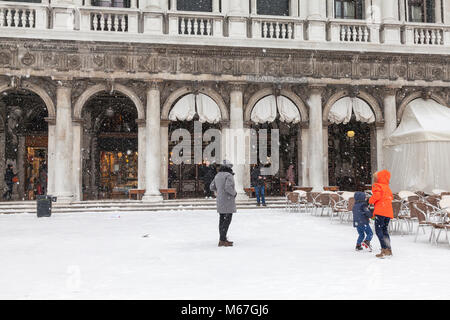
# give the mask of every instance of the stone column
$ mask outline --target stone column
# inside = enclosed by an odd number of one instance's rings
[[[235,185],[237,193],[238,193],[236,199],[241,200],[249,199],[244,190],[245,169],[249,167],[249,165],[245,160],[246,156],[243,110],[243,96],[244,84],[237,83],[231,85],[230,100],[230,128],[227,133],[226,138],[226,153],[227,160],[233,162],[233,170],[235,173]]]
[[[160,156],[160,110],[161,106],[160,97],[160,89],[159,87],[161,82],[156,81],[149,83],[147,94],[146,123],[146,162],[145,164],[146,168],[145,172],[146,190],[142,201],[151,202],[158,202],[163,200],[160,191]]]
[[[248,11],[249,10],[245,11],[245,5],[244,1],[238,0],[230,0],[229,4],[228,13],[228,32],[230,38],[247,38],[247,21],[246,16],[248,16]],[[248,3],[247,6],[248,9]]]
[[[441,23],[443,22],[442,17],[442,4],[441,0],[435,0],[435,23]]]
[[[327,17],[326,8],[326,0],[317,0],[313,1],[309,1],[308,4],[308,17],[307,15],[308,23],[307,32],[308,36],[308,40],[317,41],[323,42],[326,41],[326,15]]]
[[[310,86],[310,95],[308,98],[308,103],[310,111],[309,114],[309,157],[308,161],[310,186],[313,187],[313,191],[323,191],[324,183],[324,178],[323,174],[324,162],[323,137],[322,103],[322,97],[324,86]]]
[[[169,150],[168,146],[169,140],[169,120],[161,120],[160,125],[160,137],[161,159],[161,173],[160,182],[161,188],[168,188],[168,177],[169,155]]]
[[[212,12],[215,13],[220,13],[220,9],[219,0],[212,0]]]
[[[257,15],[257,0],[251,0],[251,14],[253,15]]]
[[[383,1],[379,0],[374,2],[374,4],[377,3],[380,5],[382,16],[382,24],[383,22],[382,31],[383,29],[382,36],[383,42],[387,44],[401,44],[400,31],[400,23],[398,15],[399,7],[399,0]]]
[[[59,80],[61,81],[57,81],[58,86],[56,91],[57,109],[55,133],[56,145],[55,152],[55,187],[54,194],[57,198],[57,202],[71,202],[73,199],[73,187],[72,156],[72,127],[71,104],[71,93],[72,89],[70,81]]]
[[[329,19],[333,19],[335,14],[334,12],[335,10],[334,4],[334,0],[327,0],[327,18]]]
[[[48,125],[48,135],[47,158],[47,195],[54,195],[55,187],[54,181],[55,177],[55,163],[56,149],[55,151],[56,143],[56,137],[55,133],[56,123],[56,118],[46,118]]]
[[[177,11],[177,0],[169,0],[170,2],[170,11]]]
[[[385,122],[384,127],[384,136],[387,138],[394,132],[397,127],[397,117],[396,98],[396,94],[397,88],[385,88],[383,101],[384,103],[384,118]]]
[[[143,3],[140,2],[139,4],[142,14],[143,33],[157,35],[162,35],[164,26],[163,16],[164,14],[163,10],[167,10],[167,6],[166,2],[162,7],[160,0],[148,0]],[[172,8],[171,10],[176,10],[176,0],[175,2],[175,9]],[[137,20],[136,21],[136,27],[137,25]],[[137,15],[136,19],[138,19]],[[138,32],[138,30],[135,31]]]
[[[290,3],[290,16],[297,17],[299,16],[299,0],[291,0]]]
[[[406,5],[405,0],[400,0],[400,5],[399,3],[400,8],[399,10],[400,16],[399,18],[400,22],[405,23],[403,22],[407,21],[407,9]]]
[[[81,201],[82,199],[82,141],[83,121],[80,119],[75,119],[72,121],[73,131],[73,160],[72,164],[73,168],[73,195],[75,201]]]
[[[443,3],[444,20],[443,23],[448,24],[450,24],[450,0],[444,0]]]
[[[304,20],[307,19],[308,13],[308,0],[299,0],[299,15],[300,19]]]
[[[382,19],[383,23],[394,23],[399,21],[398,13],[399,7],[399,1],[397,0],[392,0],[388,1],[382,1],[381,9],[382,11]]]
[[[136,122],[138,126],[138,189],[142,190],[146,189],[145,179],[146,167],[146,148],[145,150],[146,144],[146,121],[143,119],[137,119]]]

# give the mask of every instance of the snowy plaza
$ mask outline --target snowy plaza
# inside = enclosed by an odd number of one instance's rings
[[[130,299],[173,300],[287,299],[450,299],[450,255],[450,0],[0,0],[0,299]]]
[[[355,252],[356,231],[350,224],[330,223],[330,218],[276,209],[259,209],[254,210],[240,210],[234,216],[229,235],[236,245],[231,248],[217,248],[218,214],[212,211],[196,211],[143,213],[99,213],[61,214],[39,219],[33,214],[0,215],[0,255],[3,261],[0,268],[0,299],[235,299],[446,299],[450,297],[445,284],[450,283],[450,257],[448,245],[441,241],[437,247],[428,244],[428,233],[420,236],[415,244],[413,235],[391,235],[394,258],[381,260],[374,257],[380,245],[374,238],[374,252]]]

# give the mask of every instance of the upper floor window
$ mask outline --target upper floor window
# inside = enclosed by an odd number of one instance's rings
[[[342,19],[362,19],[364,18],[363,14],[364,0],[335,0],[335,18]]]
[[[212,12],[212,0],[178,0],[177,3],[177,10],[180,11],[189,11],[208,12]]]
[[[260,15],[269,15],[284,16],[288,16],[290,15],[289,8],[289,0],[279,0],[275,1],[271,0],[257,0],[257,14]]]
[[[128,8],[130,7],[130,0],[92,0],[92,5],[94,6],[109,7]]]
[[[409,22],[418,22],[431,23],[435,22],[435,11],[434,0],[409,0],[408,7],[408,12]]]

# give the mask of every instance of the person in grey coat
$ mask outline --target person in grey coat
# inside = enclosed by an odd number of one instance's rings
[[[210,185],[210,190],[217,193],[216,201],[217,205],[217,210],[220,215],[219,224],[219,230],[220,238],[218,246],[223,247],[233,246],[233,242],[227,240],[227,233],[232,219],[232,215],[236,212],[236,207],[235,198],[237,194],[235,189],[234,176],[232,169],[232,164],[225,160],[220,168],[218,173]]]

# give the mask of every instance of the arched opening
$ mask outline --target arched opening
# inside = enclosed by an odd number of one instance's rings
[[[83,200],[104,199],[123,199],[128,197],[128,190],[138,188],[138,129],[136,121],[138,117],[136,106],[130,98],[119,92],[109,93],[103,91],[88,99],[82,111],[83,124],[82,157],[82,186]]]
[[[0,115],[2,122],[0,126],[0,140],[2,146],[0,152],[0,169],[3,175],[6,171],[8,165],[12,165],[13,172],[17,175],[18,181],[12,185],[12,192],[10,193],[11,184],[10,178],[2,180],[1,184],[5,193],[1,192],[5,200],[34,200],[36,196],[46,194],[48,181],[47,179],[48,167],[48,124],[46,120],[48,116],[47,106],[40,96],[30,91],[22,89],[15,89],[2,92],[0,99]]]
[[[208,196],[209,180],[209,176],[214,175],[207,171],[216,171],[216,163],[221,159],[220,149],[221,141],[216,141],[218,135],[214,136],[214,130],[216,135],[221,128],[219,123],[222,119],[222,115],[219,107],[215,101],[207,95],[202,93],[195,94],[191,93],[178,99],[170,110],[168,118],[170,122],[168,127],[169,139],[168,145],[169,153],[168,180],[168,187],[177,189],[177,197],[182,198],[196,198]],[[212,133],[211,139],[204,139],[207,132]],[[206,149],[212,146],[216,143],[216,147],[209,150]]]
[[[250,170],[252,171],[256,166],[263,167],[274,167],[273,161],[278,161],[278,171],[269,176],[265,176],[265,193],[270,196],[275,196],[284,195],[288,182],[288,170],[290,165],[293,165],[294,184],[299,186],[298,174],[301,170],[301,150],[300,129],[301,115],[296,105],[287,97],[280,95],[269,95],[258,101],[252,109],[250,118],[251,122],[252,133],[251,142],[252,140],[251,151],[254,155]],[[278,148],[278,159],[272,154],[273,148]],[[276,129],[279,138],[278,142],[273,137]],[[274,146],[273,143],[279,144]]]
[[[365,190],[371,184],[372,164],[372,137],[374,130],[375,116],[370,106],[363,100],[359,98],[344,97],[338,100],[332,107],[329,113],[328,118],[330,124],[328,130],[328,162],[329,186],[338,186],[340,190],[354,191],[361,190]]]

